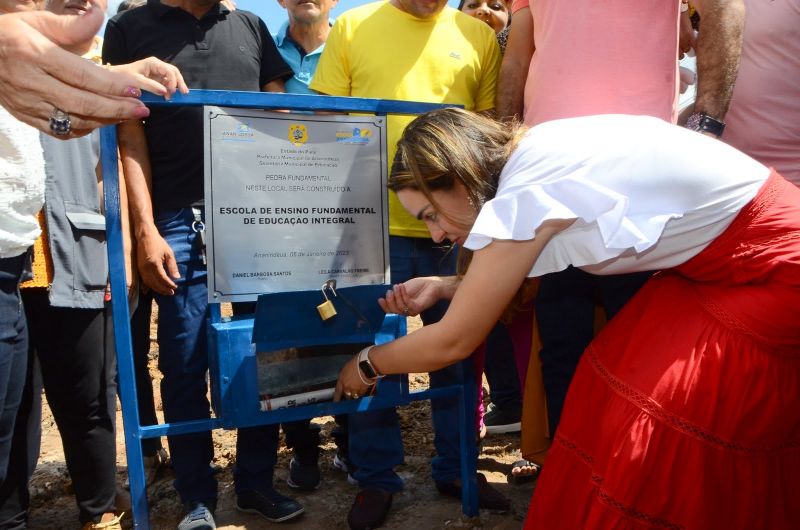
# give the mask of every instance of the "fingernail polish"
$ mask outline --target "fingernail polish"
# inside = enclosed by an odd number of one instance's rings
[[[125,93],[125,95],[129,97],[133,97],[137,98],[141,97],[141,91],[139,88],[131,86],[131,87],[126,88]]]
[[[150,112],[149,108],[145,106],[140,106],[142,107],[137,107],[133,112],[134,117],[139,118],[145,118],[149,116]]]

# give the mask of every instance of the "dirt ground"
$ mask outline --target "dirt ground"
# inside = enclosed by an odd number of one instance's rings
[[[405,490],[395,496],[390,514],[384,526],[388,530],[415,529],[470,529],[507,530],[520,529],[533,488],[532,484],[517,486],[508,483],[506,477],[512,462],[518,458],[519,435],[487,435],[477,466],[492,484],[512,501],[512,511],[506,514],[498,514],[481,511],[480,518],[463,519],[459,500],[439,496],[430,477],[430,458],[434,454],[429,402],[419,402],[399,409],[405,449],[405,464],[396,469],[406,483]],[[290,491],[285,482],[291,453],[282,445],[275,473],[275,483],[278,490],[295,498],[305,506],[305,514],[296,521],[281,524],[286,529],[329,530],[347,529],[346,516],[358,487],[349,485],[344,474],[332,466],[335,445],[329,435],[335,424],[332,417],[323,417],[313,420],[322,426],[324,446],[320,459],[322,482],[320,489],[311,493]],[[31,483],[31,510],[28,527],[33,530],[74,529],[80,527],[59,434],[47,405],[43,411],[43,437],[39,464]],[[235,431],[214,431],[215,456],[214,465],[218,467],[219,497],[216,519],[218,527],[224,530],[273,528],[278,526],[256,516],[236,512],[232,473],[235,460]],[[151,521],[151,528],[158,530],[174,529],[182,516],[182,508],[172,484],[171,470],[167,469],[148,490]],[[124,482],[126,468],[121,416],[118,411],[117,456],[117,475],[120,485]],[[150,370],[157,388],[160,375],[156,369],[157,347],[152,339]],[[427,387],[427,375],[413,374],[410,379],[412,388]],[[132,527],[132,521],[127,514],[125,527]],[[408,327],[413,330],[420,323],[413,320]],[[160,412],[160,401],[156,390],[156,405]]]

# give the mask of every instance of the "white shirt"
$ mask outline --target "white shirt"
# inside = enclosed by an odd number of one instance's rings
[[[530,240],[543,221],[550,219],[577,219],[570,227],[554,236],[544,248],[528,276],[537,276],[562,270],[570,264],[596,274],[614,274],[674,267],[696,255],[727,228],[735,216],[756,194],[769,175],[768,168],[719,141],[651,117],[639,116],[603,115],[558,120],[544,123],[529,130],[509,159],[500,176],[497,195],[483,206],[464,246],[474,250],[485,247],[493,240]]]
[[[32,245],[41,232],[36,217],[43,205],[44,201],[45,178],[43,153],[37,130],[19,121],[8,113],[5,108],[0,107],[0,258],[10,258],[20,255]]]

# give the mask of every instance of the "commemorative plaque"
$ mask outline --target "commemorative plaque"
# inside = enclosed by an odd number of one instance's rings
[[[252,301],[261,293],[316,289],[333,278],[340,287],[388,283],[389,275],[388,242],[386,132],[385,118],[377,116],[316,115],[259,111],[205,106],[205,209],[209,302]]]

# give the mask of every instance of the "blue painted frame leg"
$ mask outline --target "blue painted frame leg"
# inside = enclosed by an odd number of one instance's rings
[[[459,402],[459,427],[461,458],[462,510],[463,514],[468,517],[477,517],[479,512],[477,482],[477,453],[475,419],[475,414],[477,399],[477,391],[475,383],[475,371],[473,362],[462,362],[460,365],[462,390]]]
[[[112,299],[112,311],[124,431],[133,515],[134,529],[149,530],[149,519],[146,492],[145,474],[141,438],[141,427],[137,403],[134,362],[133,358],[124,259],[120,258],[124,253],[120,215],[120,196],[116,131],[115,125],[101,129],[101,153],[106,221],[107,248]]]

